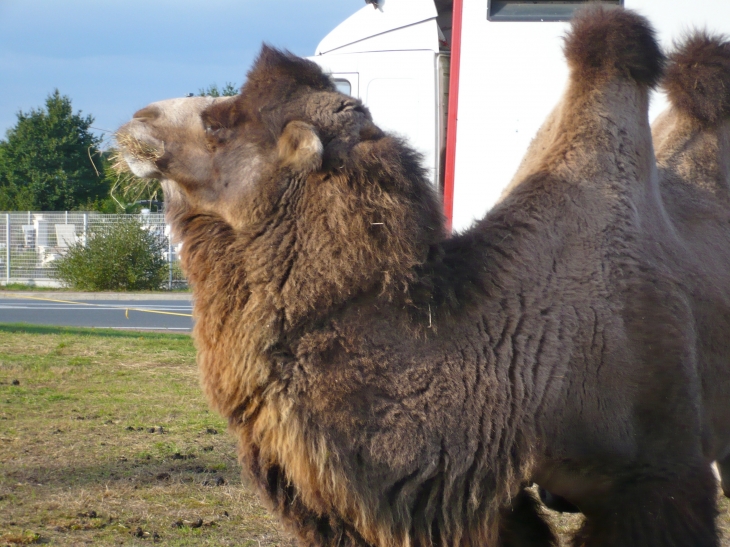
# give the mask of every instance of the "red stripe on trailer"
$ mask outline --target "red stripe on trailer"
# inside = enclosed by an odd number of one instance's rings
[[[454,183],[458,106],[462,24],[463,0],[454,0],[453,5],[451,47],[450,73],[447,130],[443,198],[444,213],[446,217],[446,227],[448,232],[452,231],[454,191]]]

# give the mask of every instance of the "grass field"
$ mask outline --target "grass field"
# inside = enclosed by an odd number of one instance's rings
[[[209,412],[198,385],[193,346],[189,336],[82,329],[0,325],[0,545],[40,542],[62,545],[143,545],[159,541],[167,545],[236,545],[265,546],[287,543],[273,519],[260,507],[255,496],[241,485],[233,440],[226,433],[226,426],[216,414]]]
[[[233,440],[227,435],[225,423],[208,409],[199,389],[191,339],[185,335],[178,335],[0,324],[0,545],[38,544],[67,545],[238,545],[257,547],[293,544],[261,506],[254,495],[241,483]],[[557,528],[565,533],[578,524],[578,516],[553,516]],[[730,539],[730,505],[722,498],[720,525]]]

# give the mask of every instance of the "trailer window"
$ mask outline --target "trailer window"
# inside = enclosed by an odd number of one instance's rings
[[[352,95],[351,83],[347,79],[342,79],[334,78],[333,81],[338,92],[348,95]]]
[[[569,21],[576,9],[583,5],[591,3],[598,3],[610,6],[623,6],[623,0],[506,0],[489,0],[487,18],[491,21]]]

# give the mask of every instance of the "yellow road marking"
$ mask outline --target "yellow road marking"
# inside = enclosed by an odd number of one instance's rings
[[[60,303],[102,307],[110,307],[121,310],[125,310],[125,317],[129,319],[129,311],[167,315],[186,317],[192,317],[192,314],[187,314],[172,312],[168,312],[157,310],[142,309],[138,308],[116,306],[107,304],[103,305],[72,301],[54,299],[28,296],[10,295],[6,295],[6,297],[24,299],[28,299]]]

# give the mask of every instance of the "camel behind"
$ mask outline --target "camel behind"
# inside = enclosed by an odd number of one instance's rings
[[[708,461],[717,460],[725,494],[730,496],[730,468],[727,425],[730,420],[727,406],[721,402],[728,398],[727,387],[730,383],[730,369],[724,365],[723,356],[728,348],[717,345],[718,333],[727,329],[728,303],[727,289],[730,267],[725,250],[729,246],[727,226],[730,222],[728,158],[730,154],[730,141],[727,136],[730,113],[730,46],[724,37],[695,31],[675,45],[662,84],[668,94],[672,106],[657,119],[652,128],[657,157],[661,203],[669,220],[665,226],[668,239],[682,251],[668,254],[669,263],[676,272],[683,272],[683,280],[697,300],[694,305],[694,315],[700,322],[698,346],[702,354],[698,361],[712,380],[705,383],[703,398],[707,403],[704,428],[705,451]],[[575,511],[576,507],[542,490],[547,503],[560,511]]]
[[[538,133],[514,180],[488,219],[533,207],[535,217],[545,219],[538,203],[553,199],[546,207],[557,214],[542,229],[560,239],[572,238],[570,248],[583,247],[589,263],[605,265],[602,269],[580,269],[585,263],[574,257],[576,266],[568,267],[570,274],[579,276],[603,302],[596,309],[601,331],[575,333],[602,345],[598,377],[580,376],[586,355],[572,361],[565,371],[581,388],[567,386],[567,408],[556,409],[552,422],[572,423],[578,414],[596,416],[615,403],[606,398],[598,407],[586,392],[604,393],[612,384],[615,394],[643,401],[614,439],[612,450],[626,451],[595,465],[596,470],[612,468],[621,479],[600,479],[600,471],[590,487],[572,479],[559,461],[572,459],[561,449],[547,448],[553,456],[537,466],[535,479],[578,505],[588,518],[575,543],[605,534],[622,536],[628,545],[664,545],[659,538],[641,531],[632,517],[641,512],[633,500],[619,496],[610,502],[623,508],[608,519],[599,506],[632,482],[652,484],[662,492],[637,487],[635,494],[641,503],[658,503],[658,514],[679,515],[684,510],[666,501],[675,495],[694,499],[709,534],[695,530],[676,531],[680,544],[712,545],[713,483],[707,468],[717,453],[711,446],[726,447],[730,437],[724,428],[728,396],[727,359],[730,350],[716,325],[725,325],[729,269],[696,275],[702,259],[726,264],[730,245],[724,209],[710,219],[713,229],[697,230],[698,246],[690,251],[678,225],[686,214],[670,204],[666,195],[666,173],[657,170],[648,124],[647,99],[631,87],[631,80],[641,82],[641,73],[624,64],[625,72],[632,75],[621,84],[621,66],[611,57],[616,51],[600,34],[606,27],[598,27],[592,39],[576,50],[568,40],[566,55],[573,74],[564,97]],[[647,409],[663,407],[660,413],[671,420],[655,427],[678,427],[692,433],[692,447],[666,443],[650,435],[634,443],[638,431],[650,431],[652,419]],[[547,439],[563,437],[559,443],[588,455],[602,439],[586,428],[560,427],[552,423],[544,435]],[[619,470],[623,458],[660,462],[668,451],[684,460],[682,467],[653,476]],[[574,304],[578,321],[590,324],[596,317]],[[616,80],[596,85],[595,73],[602,77],[612,73]],[[579,211],[555,211],[560,199]],[[561,275],[560,261],[548,276]],[[590,490],[605,480],[606,490]],[[559,184],[561,189],[551,192],[544,187]],[[572,223],[572,229],[559,229],[566,222]]]
[[[672,219],[677,239],[684,253],[674,255],[677,269],[684,272],[683,279],[695,299],[696,317],[698,322],[700,361],[707,374],[703,399],[708,403],[705,413],[706,451],[709,460],[717,460],[725,495],[730,497],[730,406],[723,402],[729,399],[730,371],[727,360],[728,343],[722,334],[730,329],[730,259],[725,251],[730,245],[730,235],[727,228],[730,223],[730,43],[726,37],[695,30],[675,46],[663,85],[672,104],[654,123],[652,129],[656,150],[662,196]]]

